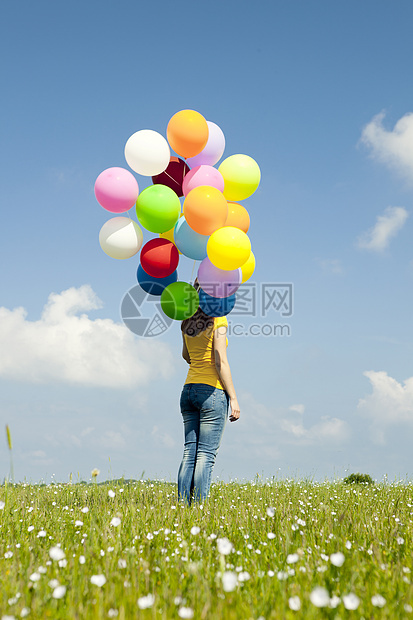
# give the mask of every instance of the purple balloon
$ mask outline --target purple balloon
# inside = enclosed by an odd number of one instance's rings
[[[186,160],[186,163],[192,168],[201,165],[207,165],[214,166],[221,158],[225,149],[225,137],[219,126],[212,122],[207,121],[209,132],[209,136],[207,144],[201,152],[195,156]]]
[[[233,295],[238,289],[241,283],[242,277],[241,269],[229,270],[222,270],[218,268],[206,257],[201,263],[198,270],[197,278],[200,286],[207,295],[218,298],[224,298]]]

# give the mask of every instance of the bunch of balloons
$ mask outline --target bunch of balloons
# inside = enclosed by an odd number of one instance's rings
[[[148,294],[160,296],[162,310],[170,319],[181,320],[191,317],[199,307],[208,315],[214,317],[227,315],[235,306],[235,294],[241,284],[250,278],[255,268],[255,259],[247,233],[251,222],[248,212],[239,202],[251,196],[258,187],[261,175],[258,164],[248,155],[238,154],[227,157],[219,166],[215,167],[224,154],[225,138],[221,128],[194,110],[183,110],[173,115],[167,126],[167,139],[157,132],[150,130],[139,130],[127,140],[125,147],[125,159],[130,168],[140,175],[152,177],[153,184],[140,192],[136,177],[126,169],[117,167],[105,169],[95,181],[95,196],[100,205],[111,213],[122,214],[136,206],[137,222],[126,216],[111,217],[101,228],[99,236],[100,245],[106,254],[117,259],[128,259],[140,252],[140,263],[137,270],[137,281]],[[200,262],[197,274],[199,292],[188,282],[178,281],[177,268],[181,255]],[[143,235],[140,226],[159,235],[143,245]],[[182,214],[180,197],[184,197]],[[178,156],[171,157],[171,148]]]

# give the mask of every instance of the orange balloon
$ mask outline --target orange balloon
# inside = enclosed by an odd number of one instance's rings
[[[185,158],[192,157],[198,154],[203,150],[207,143],[209,135],[208,125],[204,117],[198,112],[191,110],[182,110],[174,115],[170,120],[167,127],[167,139],[172,149],[179,155]]]
[[[226,200],[222,193],[217,189],[211,186],[198,186],[189,192],[184,202],[183,211],[186,221],[191,228],[199,234],[207,236],[211,235],[216,230],[224,226],[228,215],[228,205]]]
[[[250,217],[246,209],[241,205],[237,203],[232,202],[228,202],[228,216],[224,226],[230,226],[238,228],[247,233],[250,225]]]

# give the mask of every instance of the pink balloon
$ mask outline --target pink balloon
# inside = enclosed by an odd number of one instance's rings
[[[182,186],[185,198],[189,192],[196,187],[201,186],[212,186],[222,192],[224,191],[224,179],[221,173],[214,167],[207,165],[201,165],[192,169],[185,175]]]
[[[206,294],[216,298],[222,298],[229,297],[237,291],[241,283],[242,277],[241,269],[229,270],[221,270],[213,265],[209,258],[205,258],[201,263],[198,270],[197,277],[200,286]]]
[[[128,170],[117,167],[113,167],[105,170],[97,177],[95,184],[95,196],[100,205],[108,211],[115,213],[121,213],[129,210],[135,205],[139,192],[138,184],[134,176]]]
[[[203,164],[213,166],[221,159],[225,149],[225,137],[219,126],[212,122],[207,121],[209,132],[209,136],[207,144],[201,152],[195,156],[186,160],[187,164],[192,168]]]

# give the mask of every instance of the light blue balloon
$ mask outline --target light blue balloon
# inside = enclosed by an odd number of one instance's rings
[[[200,235],[191,228],[186,221],[184,216],[182,216],[177,223],[174,230],[174,238],[175,244],[182,254],[191,259],[196,260],[202,260],[207,257],[207,244],[209,236]]]

